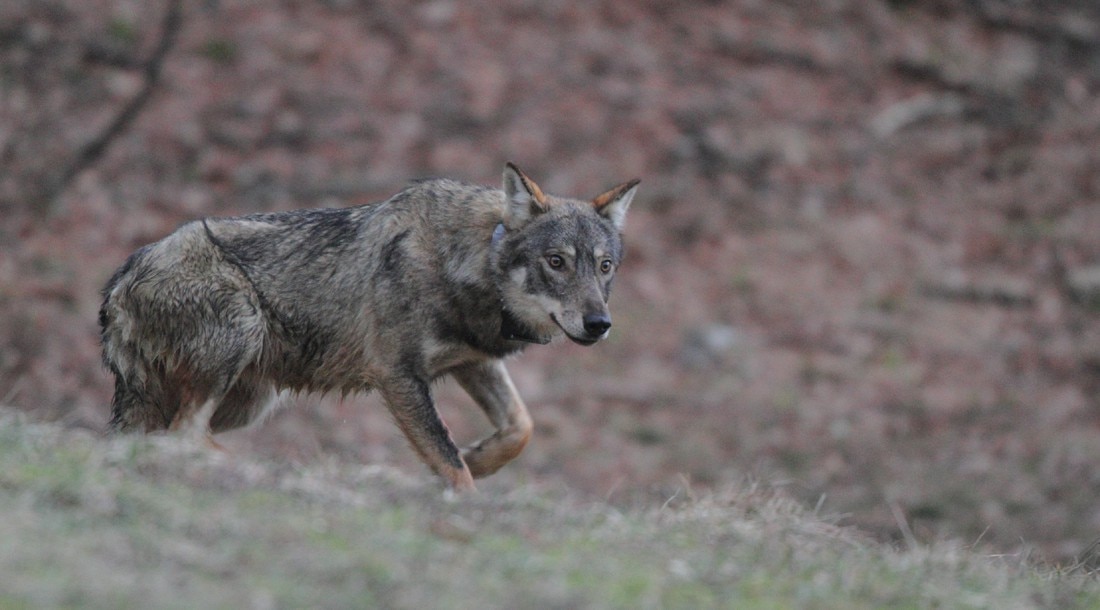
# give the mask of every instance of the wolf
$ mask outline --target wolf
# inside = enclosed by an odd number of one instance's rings
[[[561,336],[586,347],[608,336],[612,322],[607,304],[613,280],[623,257],[622,233],[625,217],[639,185],[635,178],[586,201],[548,195],[513,163],[507,163],[501,190],[442,178],[414,182],[384,202],[355,207],[304,210],[192,221],[132,254],[107,282],[99,315],[104,363],[116,379],[109,428],[114,432],[175,430],[209,440],[212,434],[263,421],[286,392],[378,392],[415,452],[453,491],[474,490],[474,479],[492,474],[521,453],[532,433],[532,420],[502,361],[532,344],[546,344]],[[460,451],[431,398],[432,382],[449,374],[471,396],[495,428],[495,433]]]

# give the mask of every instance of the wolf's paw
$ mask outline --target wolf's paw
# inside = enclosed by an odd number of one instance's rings
[[[466,448],[463,452],[462,456],[474,478],[481,478],[494,473],[519,455],[530,439],[531,430],[526,428],[512,430],[502,430]]]

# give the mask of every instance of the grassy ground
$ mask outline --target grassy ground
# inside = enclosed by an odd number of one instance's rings
[[[899,550],[882,546],[806,510],[781,495],[753,486],[696,499],[687,491],[627,511],[580,499],[567,492],[527,486],[508,493],[449,499],[426,479],[411,479],[385,469],[338,463],[317,466],[265,465],[200,449],[170,438],[105,439],[53,425],[31,424],[0,410],[0,608],[84,607],[209,608],[358,607],[460,607],[1013,608],[1100,608],[1100,583],[1087,574],[1041,570],[1018,558],[992,558],[947,545]]]

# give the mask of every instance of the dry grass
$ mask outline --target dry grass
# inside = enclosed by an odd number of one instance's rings
[[[901,550],[884,546],[806,510],[782,494],[752,485],[695,498],[688,489],[626,509],[585,501],[568,492],[524,486],[507,493],[447,500],[429,481],[405,477],[385,469],[332,462],[309,466],[267,465],[202,450],[171,438],[105,439],[53,425],[32,424],[9,412],[0,413],[0,607],[252,607],[475,607],[1002,608],[1088,608],[1100,605],[1100,586],[1088,575],[1039,570],[1019,557],[982,557],[954,544]]]

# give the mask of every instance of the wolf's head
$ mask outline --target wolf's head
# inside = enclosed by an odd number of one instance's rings
[[[535,182],[509,162],[503,176],[505,207],[503,220],[494,237],[494,252],[503,303],[503,336],[510,339],[544,343],[563,333],[577,344],[590,345],[607,336],[612,323],[607,303],[613,278],[622,258],[621,233],[626,213],[636,191],[639,180],[633,180],[617,186],[587,202],[545,195]]]

